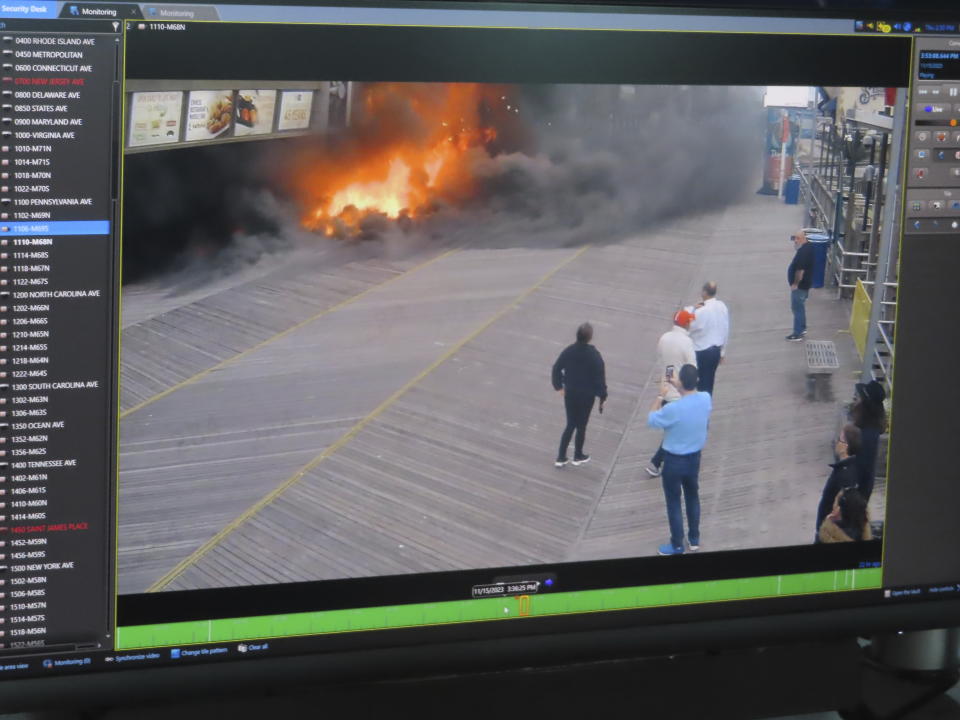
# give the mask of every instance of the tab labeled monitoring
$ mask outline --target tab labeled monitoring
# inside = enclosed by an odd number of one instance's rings
[[[203,6],[156,4],[145,4],[141,6],[144,18],[159,20],[219,20],[219,15],[215,6]]]
[[[58,17],[62,18],[97,19],[143,19],[139,6],[134,4],[92,3],[79,3],[65,2],[62,7]]]

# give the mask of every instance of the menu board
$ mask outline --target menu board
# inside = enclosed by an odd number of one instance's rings
[[[130,107],[131,118],[128,137],[128,146],[137,147],[179,142],[183,93],[179,91],[164,91],[160,92],[133,92]]]
[[[310,124],[310,119],[313,96],[313,91],[306,91],[294,90],[294,91],[281,91],[280,117],[278,123],[278,130],[282,131],[298,129],[307,129]]]
[[[272,132],[277,90],[255,90],[240,89],[237,93],[235,115],[235,123],[234,132],[235,136],[245,136],[267,134]]]
[[[210,140],[226,132],[231,125],[234,111],[232,90],[193,91],[189,92],[185,137],[186,141]]]

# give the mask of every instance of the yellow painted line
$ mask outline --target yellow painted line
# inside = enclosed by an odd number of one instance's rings
[[[120,413],[121,420],[133,413],[181,389],[196,382],[211,373],[222,368],[251,354],[271,343],[283,338],[325,316],[349,305],[363,298],[369,294],[403,278],[407,277],[431,264],[460,251],[463,248],[454,248],[432,258],[402,273],[377,284],[357,294],[319,312],[285,330],[278,333],[188,378]]]
[[[565,259],[472,332],[462,339],[416,376],[391,395],[367,415],[351,427],[348,431],[279,485],[232,521],[148,588],[146,592],[155,592],[162,589],[189,567],[198,561],[244,523],[298,482],[311,470],[344,446],[406,393],[459,351],[468,343],[477,337],[533,293],[564,267],[582,255],[592,245],[586,244]]]

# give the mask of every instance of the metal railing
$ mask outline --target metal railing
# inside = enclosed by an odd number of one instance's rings
[[[903,131],[902,118],[885,126],[855,121],[833,122],[820,117],[817,139],[810,144],[811,160],[800,167],[801,186],[809,216],[806,220],[812,226],[827,228],[833,240],[828,252],[827,282],[836,288],[838,300],[852,298],[858,280],[869,289],[873,306],[863,360],[863,378],[876,377],[892,390],[896,296],[898,287],[891,228],[884,228],[884,221],[893,224],[896,184]],[[897,107],[905,103],[905,94],[899,93]],[[876,286],[878,272],[882,274],[880,288]]]

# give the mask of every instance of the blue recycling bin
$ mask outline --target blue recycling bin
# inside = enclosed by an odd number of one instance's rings
[[[793,205],[798,204],[800,192],[800,178],[797,174],[789,178],[785,183],[784,190],[784,203]]]
[[[807,235],[807,240],[812,245],[814,253],[814,261],[813,274],[811,288],[824,288],[826,267],[829,249],[832,241],[828,234],[822,234],[816,233]]]

